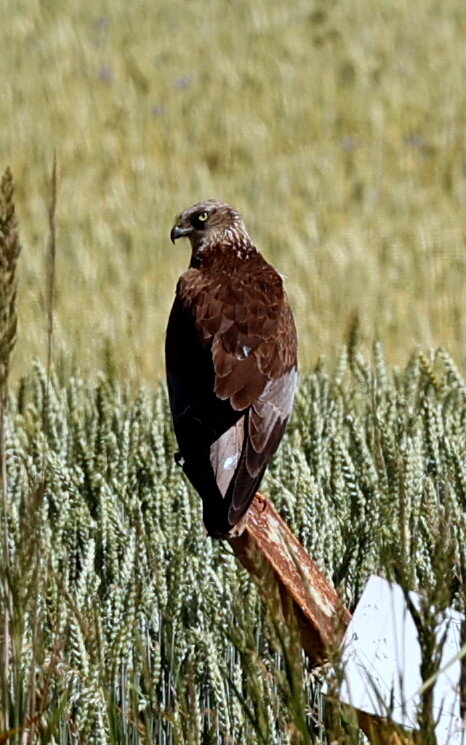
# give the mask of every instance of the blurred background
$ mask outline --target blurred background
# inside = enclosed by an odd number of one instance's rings
[[[310,369],[321,354],[333,354],[345,339],[354,316],[359,316],[363,341],[379,338],[390,362],[403,363],[414,346],[443,345],[461,365],[466,361],[466,212],[466,17],[463,0],[365,0],[277,0],[105,1],[18,0],[0,3],[0,166],[13,168],[23,251],[20,262],[19,335],[13,371],[16,376],[29,369],[33,358],[45,359],[45,253],[51,165],[55,148],[58,160],[56,332],[54,358],[64,376],[76,365],[86,375],[105,369],[123,379],[152,385],[162,374],[164,332],[177,278],[189,263],[189,245],[170,245],[169,232],[176,214],[193,202],[214,196],[238,207],[259,249],[287,278],[287,287],[298,321],[302,370]]]

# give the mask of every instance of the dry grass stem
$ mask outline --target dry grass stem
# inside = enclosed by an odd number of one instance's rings
[[[0,667],[2,698],[4,702],[8,700],[10,688],[9,677],[11,594],[9,583],[10,557],[8,527],[8,495],[6,441],[6,414],[8,383],[11,355],[16,342],[17,321],[16,306],[17,284],[16,268],[21,248],[17,226],[13,197],[14,191],[12,172],[7,168],[0,182],[0,485],[2,500],[2,555],[0,629]],[[0,706],[0,728],[7,729],[6,713]]]

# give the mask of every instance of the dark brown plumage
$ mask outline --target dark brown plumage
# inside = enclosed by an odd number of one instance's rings
[[[277,448],[292,410],[297,374],[297,345],[295,325],[280,275],[263,258],[253,245],[239,214],[228,205],[212,199],[190,207],[181,214],[171,232],[172,242],[186,235],[191,241],[192,253],[189,268],[179,279],[166,334],[166,369],[171,411],[184,471],[202,498],[204,523],[210,536],[225,537],[239,534],[245,525],[244,517],[258,488],[268,462]]]

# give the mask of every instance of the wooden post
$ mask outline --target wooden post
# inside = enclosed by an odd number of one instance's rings
[[[328,658],[329,651],[339,646],[352,615],[343,605],[334,588],[288,527],[271,503],[258,492],[250,508],[248,521],[242,535],[229,541],[238,559],[261,584],[267,583],[267,594],[274,589],[278,589],[285,619],[292,608],[299,631],[301,644],[309,659],[318,666]],[[373,745],[411,745],[417,741],[407,733],[388,721],[356,709],[359,725]],[[275,588],[270,587],[270,582],[274,582]]]

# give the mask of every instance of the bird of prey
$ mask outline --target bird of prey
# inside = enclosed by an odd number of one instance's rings
[[[179,450],[178,458],[188,478],[203,500],[203,519],[208,535],[218,538],[228,538],[241,534],[247,520],[246,514],[260,483],[269,460],[278,447],[292,410],[297,378],[297,341],[295,325],[281,276],[257,251],[238,212],[227,204],[212,199],[198,203],[181,213],[171,231],[171,241],[187,236],[192,244],[189,268],[179,279],[166,333],[166,369],[171,412]]]

